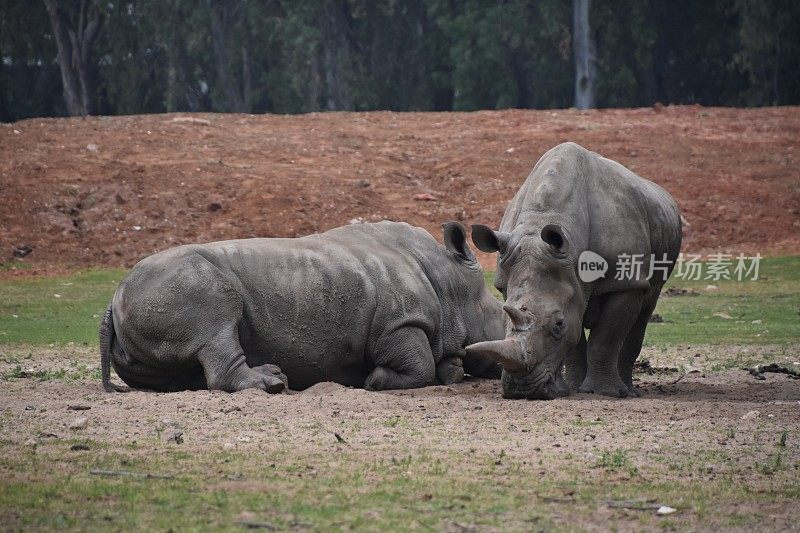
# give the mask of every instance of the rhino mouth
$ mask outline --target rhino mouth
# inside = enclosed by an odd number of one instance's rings
[[[550,400],[561,397],[568,396],[571,392],[569,387],[559,373],[554,374],[548,370],[534,370],[526,373],[510,372],[504,369],[501,377],[504,398],[509,399]]]

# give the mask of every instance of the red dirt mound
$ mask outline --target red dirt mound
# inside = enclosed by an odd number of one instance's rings
[[[627,110],[575,111],[511,111],[464,113],[328,113],[297,116],[253,115],[155,115],[62,119],[32,119],[0,127],[0,261],[10,262],[15,249],[27,244],[33,250],[25,259],[39,272],[84,265],[131,265],[145,255],[182,243],[257,236],[298,236],[361,220],[396,219],[422,226],[440,238],[440,224],[449,220],[498,225],[506,205],[538,159],[551,146],[570,139],[615,160],[665,187],[678,201],[686,221],[684,251],[724,251],[769,254],[800,252],[800,108],[733,109],[670,106]]]

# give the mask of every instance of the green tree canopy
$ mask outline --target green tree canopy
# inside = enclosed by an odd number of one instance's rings
[[[124,114],[176,111],[219,111],[297,113],[324,110],[467,110],[509,108],[562,108],[574,105],[572,2],[565,0],[330,0],[134,0],[119,2],[82,1],[6,0],[0,4],[0,120],[7,121],[34,116],[60,116],[76,112],[75,96],[70,103],[64,69],[76,68],[75,79],[88,81],[89,113]],[[800,104],[800,4],[791,0],[621,0],[590,3],[590,37],[596,52],[595,104],[599,107],[625,107],[674,103],[748,106]],[[59,50],[72,50],[61,39],[70,32],[85,41],[69,61],[59,63]],[[95,38],[85,22],[93,20],[100,26]],[[65,24],[59,31],[54,25],[55,14]]]

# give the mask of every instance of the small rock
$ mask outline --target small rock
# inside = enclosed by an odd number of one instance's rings
[[[592,434],[588,434],[584,436],[584,441],[588,441],[595,440],[596,436],[597,435]]]
[[[34,438],[30,438],[24,442],[24,446],[36,446],[38,443],[38,441]]]
[[[88,417],[78,417],[71,422],[68,429],[75,430],[80,430],[85,429],[88,425],[88,421],[89,423]]]
[[[72,451],[89,451],[90,447],[88,445],[84,444],[75,444],[70,447],[71,452]]]
[[[210,126],[211,124],[210,120],[199,118],[181,116],[183,117],[175,117],[168,122],[175,123],[181,123],[198,125],[205,126]],[[148,130],[148,135],[150,132]]]
[[[369,180],[365,179],[361,179],[356,182],[356,187],[359,188],[367,188],[371,186],[371,184]]]
[[[657,513],[657,514],[662,515],[667,515],[675,513],[677,509],[667,506],[663,505],[658,508]]]
[[[706,292],[707,291],[719,290],[718,289],[718,287],[716,285],[710,284],[705,287]]]
[[[360,224],[365,223],[365,221],[363,217],[359,217],[351,219],[348,222],[349,225]]]
[[[19,258],[23,258],[30,254],[34,248],[27,244],[23,244],[15,247],[14,248],[12,253],[14,257]]]
[[[235,411],[242,411],[241,407],[237,406],[230,406],[222,409],[223,414],[228,414]]]
[[[177,444],[181,444],[184,442],[183,435],[183,431],[179,429],[175,428],[171,428],[165,432],[164,437],[163,436],[165,442],[174,442]]]
[[[515,150],[515,148],[513,147],[506,149],[506,153],[512,154]]]
[[[756,419],[760,416],[760,412],[757,410],[751,410],[742,415],[741,420],[751,420]]]
[[[94,143],[89,143],[91,144],[87,144],[86,149],[90,152],[96,153],[99,149],[98,145]]]
[[[436,201],[437,199],[434,195],[427,193],[421,193],[415,195],[414,198],[415,201]]]
[[[222,204],[218,202],[211,202],[208,206],[208,210],[212,212],[214,212],[218,211],[222,209]]]
[[[649,321],[651,323],[663,323],[664,321],[663,317],[659,314],[654,313],[650,316]]]
[[[715,317],[728,320],[732,319],[733,317],[725,313],[720,312],[716,312],[711,315],[714,317]]]
[[[752,324],[759,324],[759,325],[763,323],[764,322],[760,319],[755,320],[751,321]]]
[[[698,373],[702,373],[702,370],[699,368],[687,363],[683,365],[684,373],[687,374]]]
[[[137,225],[135,225],[131,228],[135,231],[141,231],[142,227],[143,226]]]
[[[234,443],[230,442],[226,442],[222,444],[223,451],[224,450],[229,451],[234,450],[236,449],[236,445]]]
[[[247,443],[251,441],[251,438],[248,436],[243,435],[238,437],[237,436],[237,441],[240,442]]]
[[[61,298],[61,295],[59,294],[53,294],[54,298]]]

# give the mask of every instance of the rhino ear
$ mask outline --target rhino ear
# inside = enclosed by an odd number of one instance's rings
[[[541,237],[543,241],[549,245],[556,251],[562,254],[566,254],[569,249],[569,243],[563,228],[557,224],[548,224],[541,230]]]
[[[497,252],[504,253],[508,244],[510,238],[510,234],[503,232],[496,232],[484,225],[472,225],[472,238],[473,242],[478,249],[484,252],[490,253]]]
[[[466,233],[466,228],[459,222],[452,221],[443,224],[444,236],[444,243],[446,248],[450,251],[458,255],[467,260],[472,261],[476,260],[474,255],[467,244]]]

